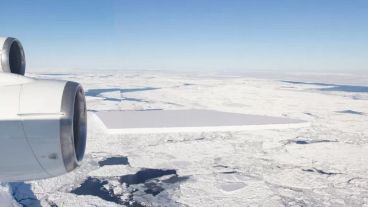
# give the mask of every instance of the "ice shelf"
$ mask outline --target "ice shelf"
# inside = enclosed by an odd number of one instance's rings
[[[116,133],[151,133],[174,132],[207,131],[249,130],[264,129],[268,129],[291,128],[308,126],[308,122],[289,118],[255,115],[234,113],[206,110],[150,110],[146,111],[100,111],[95,113],[109,132]]]

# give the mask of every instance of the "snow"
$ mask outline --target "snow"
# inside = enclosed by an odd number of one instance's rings
[[[0,204],[13,202],[11,198],[26,206],[164,206],[368,206],[368,93],[360,82],[368,82],[367,76],[321,75],[293,75],[286,78],[276,77],[207,75],[179,74],[159,72],[112,72],[108,73],[88,72],[75,74],[30,74],[39,77],[73,80],[83,83],[88,97],[89,119],[87,153],[82,167],[68,174],[54,178],[23,183],[4,184],[0,191]],[[191,109],[221,111],[235,113],[282,117],[307,121],[311,123],[311,127],[245,131],[142,134],[109,134],[94,114],[99,111],[142,110],[193,110]]]

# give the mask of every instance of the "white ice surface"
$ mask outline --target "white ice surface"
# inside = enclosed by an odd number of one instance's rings
[[[368,206],[368,88],[354,86],[354,80],[360,80],[356,85],[368,81],[367,76],[347,76],[339,75],[335,83],[333,75],[313,77],[305,81],[305,76],[290,76],[286,80],[325,83],[350,84],[348,85],[309,84],[282,82],[282,77],[273,80],[238,76],[174,74],[152,72],[94,73],[58,75],[36,75],[48,78],[56,78],[79,81],[83,84],[88,95],[89,120],[87,152],[82,167],[71,173],[60,177],[31,182],[10,184],[15,199],[29,206],[122,206],[114,202],[107,201],[101,192],[106,192],[126,205],[157,206],[332,206]],[[154,134],[135,135],[131,134],[110,134],[105,131],[103,125],[94,115],[95,111],[112,110],[159,110],[184,110],[191,109],[212,110],[246,114],[255,114],[305,120],[311,123],[310,127],[303,128],[229,132]],[[128,185],[120,180],[128,175],[141,175],[144,168],[160,170],[176,170],[177,175],[168,175],[158,176],[143,183]],[[86,196],[70,193],[88,180],[99,182],[103,186],[91,188],[99,191],[96,196],[85,191]],[[161,192],[154,197],[151,192],[156,190]],[[10,195],[10,191],[2,190],[3,195]],[[128,160],[129,164],[124,164],[124,157]],[[109,164],[101,167],[103,161]]]

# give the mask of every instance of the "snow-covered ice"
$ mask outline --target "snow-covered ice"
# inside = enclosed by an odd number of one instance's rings
[[[360,83],[354,83],[355,76],[322,76],[307,78],[305,74],[288,76],[284,78],[277,76],[263,77],[236,75],[238,76],[180,74],[157,72],[88,72],[75,74],[30,74],[50,78],[73,80],[83,83],[86,91],[89,113],[88,143],[85,160],[82,166],[73,172],[59,177],[31,182],[3,184],[0,190],[0,197],[11,202],[16,201],[25,206],[157,206],[368,206],[368,86],[361,83],[368,83],[368,77],[361,75],[355,77]],[[144,134],[109,134],[93,114],[99,111],[138,110],[187,110],[189,109],[212,110],[246,114],[254,114],[304,120],[311,123],[310,127],[287,129],[274,129],[251,131],[244,131]]]

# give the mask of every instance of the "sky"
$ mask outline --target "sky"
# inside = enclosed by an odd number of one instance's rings
[[[3,5],[0,14],[0,36],[10,36],[18,38],[23,44],[26,54],[28,71],[93,70],[159,70],[182,71],[235,71],[239,72],[252,71],[346,71],[368,71],[368,1],[364,0],[196,0],[34,0],[18,0],[6,1],[0,0]]]

